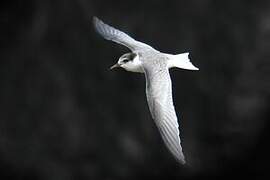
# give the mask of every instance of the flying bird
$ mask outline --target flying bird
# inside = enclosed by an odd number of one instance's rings
[[[185,158],[182,150],[180,137],[179,136],[179,127],[172,97],[172,86],[169,69],[175,67],[190,70],[200,70],[191,63],[188,57],[189,53],[184,53],[175,55],[163,53],[144,43],[134,39],[125,33],[105,23],[96,17],[93,17],[93,23],[96,31],[104,38],[115,42],[125,46],[132,51],[121,56],[116,64],[110,67],[112,69],[120,67],[128,71],[140,73],[144,73],[146,81],[146,96],[150,112],[165,144],[169,150],[173,155],[181,164],[185,164]]]

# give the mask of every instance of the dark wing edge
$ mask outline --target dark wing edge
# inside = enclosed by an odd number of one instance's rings
[[[144,48],[151,48],[152,50],[152,47],[144,43],[137,41],[125,33],[107,24],[106,24],[101,20],[95,16],[93,18],[93,24],[97,33],[98,33],[104,38],[107,40],[113,41],[120,44],[125,46],[129,48],[129,49],[133,51],[138,50]]]

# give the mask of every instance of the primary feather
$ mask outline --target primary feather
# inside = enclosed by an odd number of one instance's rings
[[[146,79],[146,94],[149,108],[152,116],[157,126],[166,145],[171,152],[178,161],[183,164],[185,163],[185,159],[182,151],[181,142],[179,135],[179,127],[173,103],[172,92],[172,86],[168,68],[166,67],[166,63],[160,64],[157,68],[153,68],[153,64],[146,63],[144,66],[145,75]]]
[[[127,47],[131,50],[134,51],[147,48],[152,49],[152,47],[146,44],[135,40],[131,37],[125,33],[118,30],[113,27],[106,24],[96,17],[93,18],[93,23],[96,30],[99,34],[105,38],[105,39],[110,40],[123,45]]]

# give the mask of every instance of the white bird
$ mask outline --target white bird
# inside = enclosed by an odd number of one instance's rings
[[[169,69],[174,67],[191,70],[200,70],[191,63],[188,57],[189,53],[185,53],[174,55],[162,53],[148,45],[144,43],[137,41],[125,33],[106,24],[96,17],[93,18],[93,23],[96,30],[104,39],[110,40],[128,47],[132,52],[122,55],[116,64],[111,67],[111,69],[118,67],[124,68],[125,70],[133,72],[144,73],[146,80],[146,93],[149,109],[157,127],[161,134],[163,140],[170,151],[181,164],[185,164],[185,158],[182,149],[179,134],[178,124],[172,97],[172,88]]]

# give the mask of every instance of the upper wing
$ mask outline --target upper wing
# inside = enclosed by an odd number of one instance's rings
[[[152,47],[144,43],[137,41],[125,33],[110,26],[106,24],[96,17],[93,17],[93,23],[96,30],[99,34],[105,38],[105,39],[110,40],[123,45],[127,47],[131,50],[134,51],[144,48],[151,48],[152,50]]]
[[[182,151],[181,142],[179,135],[179,132],[177,118],[173,104],[171,82],[169,72],[165,65],[163,67],[162,65],[154,68],[145,66],[144,67],[146,79],[146,91],[147,99],[150,111],[153,118],[157,126],[166,145],[170,151],[179,162],[183,164],[185,163],[185,159]]]

